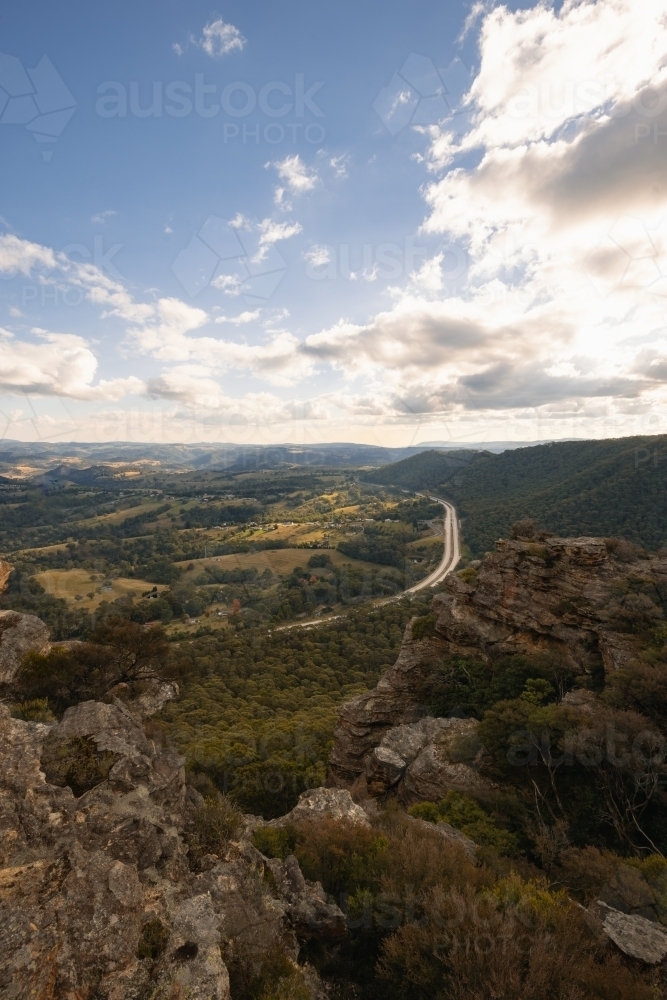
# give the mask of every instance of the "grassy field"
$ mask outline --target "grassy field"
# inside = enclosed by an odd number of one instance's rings
[[[100,574],[92,574],[83,569],[73,569],[71,570],[48,570],[36,574],[36,578],[49,595],[66,600],[70,603],[76,603],[90,609],[97,607],[103,600],[110,601],[132,594],[139,599],[143,592],[152,590],[155,585],[146,581],[126,578],[118,578],[104,583]],[[159,591],[166,590],[164,586],[157,585]],[[76,601],[77,595],[81,597],[81,601]],[[88,597],[91,592],[93,597]]]
[[[144,514],[161,506],[164,506],[164,500],[160,498],[145,501],[139,505],[99,515],[92,518],[83,519],[78,523],[82,526],[88,526],[92,524],[99,524],[103,523],[118,524],[129,518]]]
[[[308,560],[314,553],[307,549],[287,548],[253,553],[241,553],[177,563],[185,572],[182,578],[185,582],[192,582],[207,565],[224,570],[256,568],[260,574],[267,568],[280,577],[288,575],[296,565],[305,568]],[[333,549],[326,551],[335,567],[341,568],[345,563],[369,570],[379,568],[374,564],[352,559]],[[194,567],[188,570],[188,566]]]

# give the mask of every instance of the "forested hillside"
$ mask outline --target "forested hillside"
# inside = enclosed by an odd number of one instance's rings
[[[365,482],[387,486],[391,485],[410,490],[433,489],[448,481],[467,466],[470,461],[477,457],[478,452],[462,450],[444,452],[435,450],[429,450],[361,476]]]
[[[478,453],[454,474],[441,453],[427,452],[378,471],[375,475],[398,485],[409,483],[411,489],[440,489],[443,496],[453,501],[463,522],[464,539],[473,554],[477,556],[492,548],[496,538],[507,536],[512,523],[524,518],[532,518],[542,527],[564,536],[589,535],[622,537],[654,551],[667,545],[667,436],[554,443],[506,451],[500,454]]]

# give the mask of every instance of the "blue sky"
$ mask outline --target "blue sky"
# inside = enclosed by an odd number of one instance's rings
[[[397,445],[425,440],[524,440],[662,430],[667,366],[663,324],[665,162],[662,129],[666,34],[659,3],[604,0],[550,6],[400,2],[162,4],[25,3],[3,13],[0,70],[1,191],[0,202],[0,405],[5,437],[58,439],[253,440],[353,440]]]

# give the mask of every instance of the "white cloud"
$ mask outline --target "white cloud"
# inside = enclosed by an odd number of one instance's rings
[[[240,31],[232,24],[228,24],[219,17],[216,21],[211,21],[203,27],[202,36],[196,44],[200,46],[207,55],[214,57],[227,56],[231,52],[240,52],[244,49],[246,41]]]
[[[242,284],[241,278],[237,275],[231,275],[221,274],[214,278],[210,283],[212,287],[223,292],[228,295],[233,296],[237,296],[241,294]]]
[[[235,26],[220,19],[205,24],[200,45],[209,56],[216,57],[226,55],[236,50],[242,51],[247,41]]]
[[[253,311],[246,310],[236,316],[230,317],[224,316],[220,316],[215,319],[215,323],[219,324],[226,323],[237,325],[244,325],[258,320],[261,314],[261,310],[258,309]]]
[[[47,249],[13,237],[0,237],[0,269],[51,281],[50,273],[79,286],[104,315],[123,320],[133,349],[166,369],[149,381],[153,397],[175,405],[177,414],[200,407],[228,428],[327,417],[327,434],[336,428],[415,426],[421,421],[465,440],[631,433],[667,428],[667,339],[664,316],[667,297],[667,195],[664,177],[667,121],[667,31],[662,6],[651,0],[567,0],[557,8],[542,4],[521,11],[476,4],[474,14],[480,24],[480,66],[458,136],[444,126],[424,130],[428,141],[425,232],[442,235],[442,244],[397,288],[389,289],[388,305],[369,318],[364,312],[299,337],[279,315],[260,334],[252,326],[258,311],[246,310],[233,317],[210,315],[175,299],[139,302],[125,287],[93,267],[76,264]],[[293,198],[315,189],[320,175],[295,155],[267,165],[277,170],[276,206],[284,213]],[[236,218],[234,223],[252,243],[252,259],[302,231],[299,222]],[[84,394],[94,387],[93,355],[84,343],[72,345],[71,378],[54,376],[56,387],[75,386]],[[227,373],[238,372],[279,388],[301,383],[309,399],[280,400],[292,388],[231,398]],[[316,243],[302,254],[309,267],[324,268],[332,262],[332,249]],[[346,168],[341,159],[324,153],[316,163],[324,178]],[[211,283],[229,295],[241,293],[240,281],[228,275]],[[224,323],[236,326],[237,341],[218,336]],[[30,383],[46,385],[50,369],[45,363]],[[354,276],[371,282],[374,270]]]
[[[324,245],[315,245],[303,252],[303,258],[314,268],[323,266],[329,264],[333,258],[333,251],[331,247]]]
[[[265,164],[269,167],[273,167],[292,194],[301,194],[313,190],[320,181],[316,170],[306,166],[297,153],[281,161],[277,161]]]
[[[268,218],[266,218],[259,223],[260,236],[259,241],[260,246],[269,246],[279,241],[289,239],[302,232],[302,226],[298,223],[276,222]]]
[[[96,214],[91,217],[91,222],[94,224],[104,224],[108,218],[112,217],[118,214],[116,210],[106,210]]]
[[[329,159],[329,166],[333,169],[335,177],[338,179],[346,179],[348,176],[348,167],[350,159],[349,154],[342,154],[338,156],[334,156]]]
[[[144,383],[134,376],[102,381],[92,385],[97,369],[97,360],[84,339],[78,336],[39,331],[40,342],[35,343],[18,340],[10,331],[0,330],[0,389],[9,393],[19,392],[50,396],[58,396],[81,400],[118,400],[129,393],[142,394],[145,388]]]
[[[52,249],[22,239],[12,234],[1,234],[0,239],[0,272],[10,276],[19,272],[27,277],[36,269],[53,269],[56,265],[56,255]]]
[[[201,48],[210,56],[214,58],[225,56],[235,51],[242,51],[246,44],[246,40],[238,29],[230,23],[226,23],[223,19],[219,18],[206,24],[202,31],[202,36],[198,39],[191,35],[188,44]],[[178,56],[182,55],[188,46],[173,42],[172,49]]]
[[[558,10],[543,4],[517,12],[498,6],[483,18],[480,36],[480,69],[469,94],[469,130],[457,137],[445,127],[425,129],[430,141],[428,168],[439,175],[423,192],[430,211],[423,231],[444,234],[469,255],[469,267],[454,292],[447,286],[447,262],[440,252],[423,264],[393,308],[362,327],[332,329],[307,340],[307,347],[339,366],[346,351],[353,367],[376,375],[383,370],[415,412],[436,412],[439,407],[477,410],[541,408],[548,419],[585,412],[598,399],[618,408],[658,406],[664,397],[663,336],[667,283],[667,224],[667,189],[664,184],[664,147],[654,139],[667,127],[667,25],[662,4],[649,0],[566,0]],[[475,17],[485,9],[476,4]]]
[[[211,411],[211,415],[237,426],[284,424],[305,420],[325,420],[328,416],[325,400],[284,400],[273,394],[265,392],[247,393],[239,398],[229,397],[215,380],[209,377],[205,368],[191,365],[176,367],[149,381],[148,392],[152,398],[177,402],[185,407]]]

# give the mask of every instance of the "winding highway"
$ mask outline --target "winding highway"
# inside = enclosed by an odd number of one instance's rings
[[[438,566],[432,573],[404,592],[410,594],[437,585],[451,572],[455,569],[461,558],[458,522],[455,509],[452,504],[437,497],[423,494],[418,494],[440,504],[445,508],[444,525],[444,550],[442,560]]]
[[[435,586],[454,570],[461,558],[459,528],[455,509],[452,504],[437,497],[419,493],[418,496],[423,496],[443,506],[444,510],[443,526],[444,544],[443,556],[437,568],[426,577],[398,595],[373,601],[374,604],[385,604],[399,600],[407,594],[411,594]],[[345,612],[334,616],[308,620],[278,627],[275,631],[289,630],[295,628],[317,626],[344,616]],[[435,528],[438,522],[433,522],[431,526]]]

